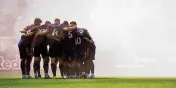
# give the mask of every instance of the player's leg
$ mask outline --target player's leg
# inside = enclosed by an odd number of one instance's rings
[[[45,76],[46,79],[50,79],[51,78],[48,73],[49,67],[49,58],[47,46],[44,45],[40,47],[43,47],[41,48],[41,52],[43,60],[43,65]]]
[[[85,71],[86,77],[87,78],[91,77],[90,76],[90,70],[89,61],[87,57],[84,62]]]
[[[63,69],[64,67],[64,63],[62,62],[64,62],[62,58],[63,57],[58,58],[59,66],[59,68],[61,77],[65,76],[64,75]]]
[[[57,64],[59,61],[59,66],[61,77],[63,77],[63,64],[62,51],[62,45],[60,44],[57,45],[58,47],[57,51],[58,49],[57,53],[56,66],[56,70],[57,68]]]
[[[41,47],[39,46],[34,46],[34,65],[33,63],[34,74],[35,78],[40,78],[38,76],[38,72],[40,69],[40,53],[41,49],[40,51]]]
[[[57,77],[56,76],[56,56],[57,58],[56,51],[57,53],[56,48],[54,44],[52,44],[49,49],[49,55],[51,59],[51,69],[53,74],[53,78]]]
[[[28,58],[26,60],[26,78],[30,79],[31,78],[33,77],[30,75],[31,64],[32,58],[33,57],[32,54],[31,49],[32,51],[31,46],[30,44],[28,45],[27,46]]]
[[[26,78],[25,69],[25,63],[27,58],[27,54],[25,45],[20,44],[18,45],[20,56],[21,61],[20,66],[22,74],[22,77],[23,79]]]
[[[63,51],[62,56],[63,56],[63,60],[61,61],[63,61],[62,65],[63,63],[63,69],[62,67],[63,73],[63,78],[67,78],[67,76],[69,75],[68,71],[69,73],[69,60],[68,51]]]
[[[77,62],[77,73],[78,77],[82,77],[84,74],[84,69],[83,62],[85,58],[85,54],[84,51],[79,51],[81,52],[77,52],[77,60],[76,58]]]
[[[94,72],[94,64],[93,60],[95,60],[95,54],[93,52],[92,55],[90,59],[90,62],[89,62],[91,74],[90,78],[94,78],[95,77]]]
[[[41,62],[41,55],[39,58],[39,64],[38,68],[39,66],[38,74],[38,78],[42,78],[40,70],[41,70],[40,64]]]
[[[77,66],[75,54],[77,52],[73,51],[69,51],[69,53],[68,53],[71,60],[71,66],[70,64],[71,70],[70,68],[71,72],[71,77],[74,78],[76,77],[77,69],[78,66]]]

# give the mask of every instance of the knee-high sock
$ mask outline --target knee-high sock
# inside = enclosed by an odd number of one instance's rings
[[[20,64],[22,75],[25,75],[25,67],[26,69],[25,64],[25,59],[21,59],[21,64]]]
[[[63,64],[59,64],[59,67],[61,76],[63,76]]]
[[[55,63],[51,63],[51,70],[52,68],[53,77],[57,76],[56,75],[56,64]]]
[[[33,67],[34,71],[34,73],[36,76],[40,68],[39,67],[39,61],[34,61]]]
[[[29,75],[30,75],[30,67],[31,69],[30,65],[31,67],[31,62],[32,58],[28,58],[30,59],[27,59],[26,64],[26,74]]]
[[[49,57],[44,57],[46,58],[42,58],[44,59],[44,62],[43,66],[45,74],[48,74],[49,64]]]

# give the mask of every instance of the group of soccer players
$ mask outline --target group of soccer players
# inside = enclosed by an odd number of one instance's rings
[[[22,34],[21,38],[18,45],[20,54],[21,62],[21,66],[20,64],[23,80],[24,78],[28,79],[32,78],[30,75],[30,67],[32,59],[33,58],[34,58],[34,62],[33,67],[34,71],[34,75],[35,79],[42,78],[40,72],[40,65],[41,59],[43,59],[44,77],[45,79],[49,79],[51,78],[48,73],[49,67],[49,62],[51,62],[51,69],[53,74],[53,78],[57,78],[56,77],[57,64],[59,64],[60,73],[62,78],[94,78],[94,65],[93,61],[95,58],[95,53],[96,47],[93,40],[86,29],[77,27],[77,23],[74,21],[68,23],[68,21],[64,21],[63,23],[60,23],[60,19],[56,18],[53,25],[50,21],[46,21],[43,25],[42,23],[41,25],[42,21],[40,18],[36,18],[33,24],[26,27],[22,30],[20,31]]]

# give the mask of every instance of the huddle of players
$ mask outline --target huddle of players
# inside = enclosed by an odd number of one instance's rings
[[[30,25],[26,27],[22,30],[19,32],[23,33],[20,40],[18,45],[20,54],[21,62],[22,79],[23,78],[32,78],[30,75],[30,64],[32,60],[32,57],[34,57],[34,62],[33,66],[34,70],[34,74],[35,78],[41,78],[40,69],[40,62],[42,57],[43,59],[43,66],[45,75],[44,78],[48,79],[52,78],[48,75],[49,63],[50,60],[51,62],[51,69],[53,74],[53,78],[56,78],[57,63],[59,62],[59,67],[62,78],[80,78],[84,77],[89,78],[94,78],[94,65],[93,61],[95,58],[95,50],[96,48],[94,43],[87,30],[83,28],[79,28],[77,27],[77,23],[74,21],[70,22],[70,24],[66,21],[65,21],[61,24],[60,25],[60,21],[57,17],[54,21],[56,23],[52,24],[48,21],[45,22],[45,24],[41,25],[42,21],[39,17],[34,20],[34,24]],[[47,47],[47,46],[49,45],[49,51]]]

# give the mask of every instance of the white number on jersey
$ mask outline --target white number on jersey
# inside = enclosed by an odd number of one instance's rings
[[[30,30],[27,30],[26,34],[27,32],[27,34],[31,33],[31,29],[28,29]]]
[[[81,43],[81,38],[79,37],[77,37],[75,41],[76,45],[82,44]]]
[[[39,32],[46,32],[48,30],[46,29],[40,29]]]
[[[58,34],[58,32],[55,28],[52,33],[53,36]]]
[[[72,31],[68,31],[68,38],[72,38],[73,36],[72,32],[71,34]]]

